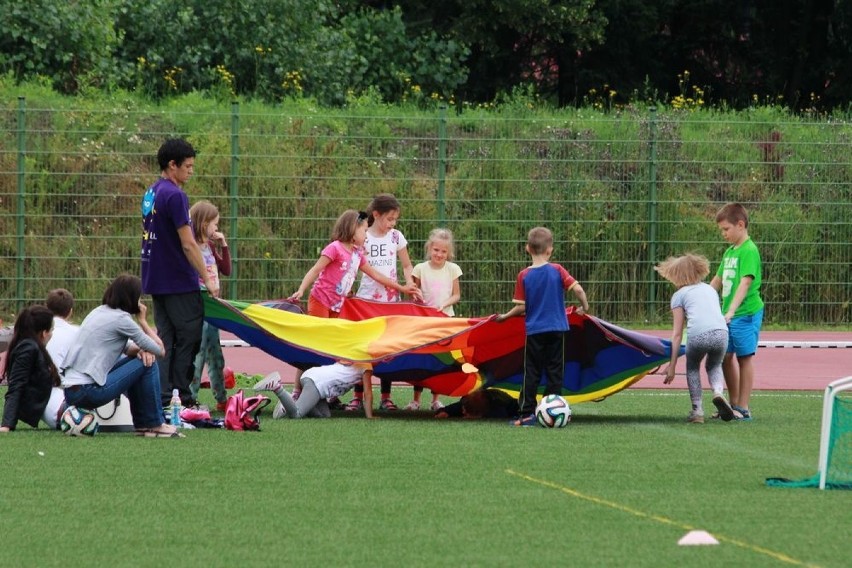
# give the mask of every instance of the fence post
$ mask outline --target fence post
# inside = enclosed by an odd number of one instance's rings
[[[445,211],[445,189],[447,150],[447,105],[441,104],[439,108],[438,143],[438,171],[437,202],[438,226],[445,226],[446,222]]]
[[[649,260],[648,315],[648,321],[653,320],[654,304],[656,297],[656,277],[654,266],[657,256],[657,170],[656,141],[657,127],[656,122],[657,118],[656,107],[652,106],[649,109],[649,207],[648,211],[649,225],[649,232],[648,236],[649,242],[648,250]]]
[[[22,308],[25,289],[24,273],[25,255],[25,200],[26,138],[25,134],[26,100],[24,96],[18,96],[17,126],[17,192],[16,245],[17,250],[16,267],[17,280],[16,285],[16,312]]]
[[[236,246],[238,230],[237,224],[239,209],[238,201],[239,193],[238,189],[239,171],[239,101],[233,101],[231,105],[231,156],[229,190],[230,212],[229,239]],[[237,247],[233,246],[231,250],[232,267],[231,280],[234,284],[229,287],[229,298],[234,301],[237,296],[236,284],[239,280],[238,276],[239,268]]]

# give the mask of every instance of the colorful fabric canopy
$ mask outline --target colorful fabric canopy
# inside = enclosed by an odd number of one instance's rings
[[[340,319],[324,319],[301,314],[301,310],[285,301],[273,301],[254,304],[216,299],[205,294],[205,317],[208,322],[235,335],[272,356],[301,369],[332,363],[336,360],[373,362],[375,376],[423,386],[443,395],[462,396],[480,386],[496,387],[516,393],[520,390],[523,372],[524,318],[514,318],[498,324],[492,316],[484,318],[449,318],[430,308],[410,303],[387,304],[347,298]],[[670,358],[670,341],[621,328],[592,316],[576,314],[568,309],[570,328],[566,342],[563,395],[572,403],[602,399],[628,387]]]

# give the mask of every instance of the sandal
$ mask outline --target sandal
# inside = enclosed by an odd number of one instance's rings
[[[735,414],[735,417],[737,420],[748,421],[752,420],[752,416],[749,410],[744,408],[737,405],[733,405],[732,408],[739,415]]]
[[[135,433],[139,436],[149,438],[183,438],[186,436],[176,429],[172,430],[167,427],[164,429],[165,424],[155,428],[140,429]]]

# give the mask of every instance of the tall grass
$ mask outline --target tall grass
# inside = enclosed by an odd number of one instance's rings
[[[81,300],[81,313],[97,302],[106,281],[122,270],[137,272],[140,234],[139,198],[158,173],[153,155],[165,136],[187,135],[199,150],[197,174],[186,188],[192,199],[208,198],[218,205],[236,257],[236,276],[224,283],[227,297],[254,300],[291,294],[328,239],[332,222],[344,208],[363,208],[376,192],[394,192],[404,204],[399,226],[409,239],[413,261],[423,260],[422,244],[432,227],[445,224],[456,233],[458,260],[463,269],[461,315],[479,315],[505,310],[516,273],[528,262],[522,247],[527,229],[540,224],[553,228],[557,239],[554,260],[564,263],[588,290],[595,314],[615,322],[651,324],[668,321],[669,287],[652,272],[652,265],[668,255],[696,250],[717,263],[725,246],[712,219],[716,210],[727,201],[743,201],[752,212],[751,233],[763,253],[767,325],[849,325],[852,267],[852,161],[848,155],[849,127],[844,121],[797,117],[769,107],[737,112],[624,109],[605,114],[587,109],[531,110],[518,105],[446,115],[434,110],[368,104],[341,109],[321,109],[305,100],[272,107],[245,101],[234,117],[229,106],[194,94],[156,106],[121,92],[110,98],[64,99],[36,86],[15,87],[4,78],[0,132],[0,314],[8,318],[21,303],[42,298],[49,287],[66,286]],[[24,192],[25,234],[17,235],[17,94],[27,95]],[[26,292],[19,296],[16,274],[19,239],[24,238]],[[446,179],[438,180],[440,152],[446,152]],[[233,128],[238,134],[238,156],[231,154]],[[446,138],[438,137],[443,120]]]

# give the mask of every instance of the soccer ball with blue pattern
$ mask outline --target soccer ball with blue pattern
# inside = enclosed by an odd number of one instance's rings
[[[560,428],[565,426],[571,421],[571,410],[567,400],[560,396],[555,394],[551,394],[544,397],[537,406],[535,411],[535,415],[539,424],[544,427],[549,428]]]
[[[60,428],[67,436],[93,436],[97,433],[99,425],[94,413],[84,409],[80,409],[74,406],[69,406],[62,414],[60,422]]]

